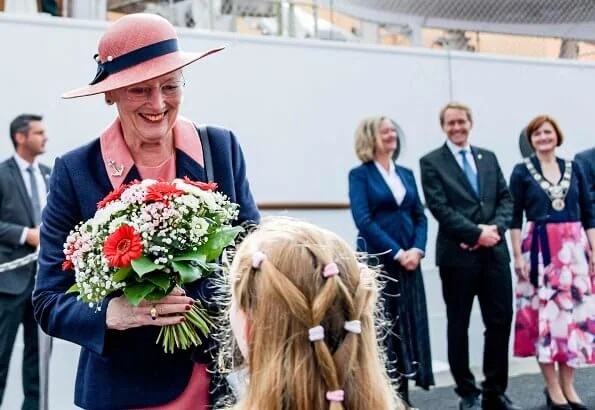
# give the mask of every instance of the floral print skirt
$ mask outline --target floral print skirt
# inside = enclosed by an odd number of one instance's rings
[[[539,237],[532,232],[536,229],[535,223],[529,222],[522,239],[522,250],[526,261],[530,264],[532,247],[534,252],[538,248],[538,267],[537,288],[529,281],[519,280],[516,290],[516,308],[514,355],[520,357],[536,356],[539,362],[544,363],[562,362],[572,367],[578,367],[595,363],[595,276],[590,276],[588,260],[589,247],[587,238],[580,222],[546,223],[545,228],[549,250],[550,263],[544,267],[542,254],[543,240],[537,248],[532,242]]]

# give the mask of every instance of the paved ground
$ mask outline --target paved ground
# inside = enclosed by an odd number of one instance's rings
[[[544,382],[541,374],[525,374],[520,376],[510,377],[508,393],[510,397],[525,410],[546,410],[545,399],[543,393]],[[447,387],[439,387],[427,392],[420,390],[412,391],[411,396],[412,404],[416,406],[421,410],[458,410],[458,400],[451,385]],[[587,368],[577,371],[576,383],[576,387],[584,403],[591,409],[595,409],[595,368]]]

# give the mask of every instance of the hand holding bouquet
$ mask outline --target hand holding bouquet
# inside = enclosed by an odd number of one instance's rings
[[[225,248],[231,244],[242,228],[232,227],[231,222],[238,216],[238,205],[230,202],[225,195],[215,191],[217,184],[196,182],[183,178],[170,183],[151,180],[135,181],[117,188],[98,203],[98,209],[94,217],[76,226],[68,237],[64,247],[65,260],[62,266],[63,270],[74,270],[76,283],[66,292],[79,292],[78,299],[100,310],[100,302],[108,295],[120,291],[132,305],[137,306],[142,302],[159,300],[171,294],[175,288],[207,276],[220,267],[216,262]],[[158,339],[167,353],[201,344],[197,329],[206,337],[209,332],[210,320],[199,302],[195,302],[190,311],[184,314],[185,322],[161,327]]]

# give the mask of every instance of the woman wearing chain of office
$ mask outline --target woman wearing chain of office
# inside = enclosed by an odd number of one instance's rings
[[[526,136],[535,154],[515,166],[511,177],[510,188],[514,198],[514,209],[511,233],[516,273],[519,279],[516,291],[517,301],[514,354],[521,357],[536,356],[546,383],[545,394],[548,408],[562,410],[588,409],[580,400],[573,383],[575,368],[595,363],[595,259],[592,252],[595,241],[595,218],[585,177],[580,167],[573,162],[556,157],[556,148],[562,144],[564,136],[557,122],[549,116],[541,115],[532,120],[526,128]],[[523,212],[528,221],[522,234]]]

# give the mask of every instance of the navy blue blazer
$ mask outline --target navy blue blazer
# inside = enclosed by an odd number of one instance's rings
[[[413,172],[409,169],[395,164],[395,170],[406,189],[406,194],[401,204],[398,205],[390,189],[372,161],[363,164],[351,170],[349,174],[349,195],[352,214],[355,223],[359,231],[357,243],[358,250],[370,253],[383,253],[389,251],[390,258],[394,258],[400,249],[407,250],[411,248],[417,248],[425,252],[427,237],[427,219],[418,192]]]
[[[165,353],[155,342],[159,328],[150,326],[120,331],[106,329],[106,310],[109,299],[104,302],[99,313],[76,299],[76,295],[64,293],[74,282],[74,271],[61,271],[61,264],[64,258],[63,244],[70,231],[76,224],[93,216],[98,202],[112,190],[101,154],[99,138],[56,159],[51,179],[48,200],[42,216],[41,243],[37,281],[33,296],[34,314],[42,329],[49,335],[70,341],[81,346],[75,389],[75,404],[88,410],[111,410],[137,408],[164,404],[178,397],[188,383],[192,370],[191,352]],[[240,206],[239,222],[259,220],[259,213],[249,188],[242,151],[232,132],[221,128],[209,127],[214,174],[220,190]],[[177,149],[176,154],[176,176],[206,182],[205,170],[185,153]],[[205,300],[207,279],[197,281],[185,287],[189,296]],[[125,183],[141,177],[134,166],[128,173]]]

